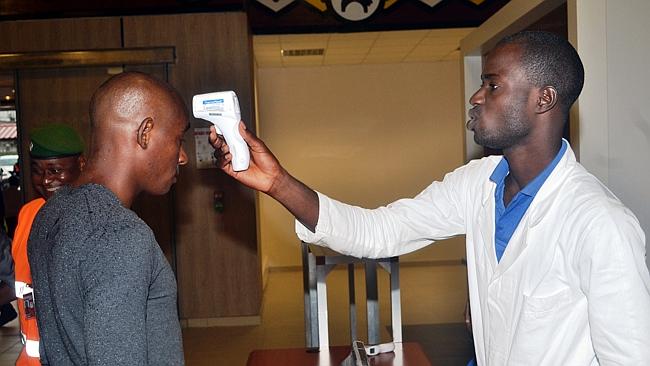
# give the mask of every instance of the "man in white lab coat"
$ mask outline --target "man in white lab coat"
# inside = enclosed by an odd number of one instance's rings
[[[350,206],[315,192],[286,172],[264,144],[240,125],[240,131],[252,150],[250,169],[240,172],[232,171],[228,146],[214,131],[210,137],[223,170],[238,180],[277,199],[297,218],[296,231],[302,240],[328,246],[337,251],[360,257],[388,257],[413,251],[435,240],[465,233],[473,333],[477,365],[650,365],[650,279],[645,262],[645,236],[635,216],[602,184],[578,163],[570,146],[562,137],[570,108],[581,91],[584,77],[582,64],[574,48],[565,40],[546,32],[522,32],[505,38],[486,56],[483,66],[481,87],[470,99],[472,106],[467,128],[473,131],[476,142],[489,148],[503,150],[503,156],[491,156],[471,162],[446,175],[443,181],[433,183],[414,198],[400,200],[373,210]]]

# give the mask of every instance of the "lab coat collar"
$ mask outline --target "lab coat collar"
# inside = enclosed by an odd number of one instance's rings
[[[538,225],[544,217],[544,213],[548,212],[549,207],[553,205],[558,196],[555,192],[560,188],[570,171],[570,167],[576,163],[575,155],[569,144],[564,140],[567,144],[567,148],[564,155],[546,181],[542,186],[530,206],[526,216],[530,215],[529,228]]]
[[[552,181],[557,180],[557,176],[562,173],[558,172],[566,172],[565,168],[570,165],[576,163],[575,155],[568,141],[563,139],[567,146],[566,150],[557,165],[546,180],[546,181],[537,193],[533,204],[541,199],[545,199],[554,189],[548,187],[554,185],[548,181]],[[485,207],[490,201],[494,201],[494,188],[496,187],[496,183],[492,179],[487,179],[484,185],[484,193],[482,196],[482,205]],[[490,156],[494,165],[493,170],[497,168],[503,157],[501,156]]]
[[[493,280],[500,276],[511,267],[527,247],[531,231],[542,221],[551,206],[554,205],[557,197],[556,190],[560,188],[569,171],[568,167],[576,163],[575,155],[567,141],[567,148],[563,156],[540,189],[522,219],[520,223],[513,234],[508,246],[499,262],[497,262],[494,247],[494,196],[495,182],[489,182],[492,187],[492,191],[490,195],[492,205],[484,205],[484,209],[492,209],[490,216],[492,218],[487,228],[481,230],[487,249],[491,251],[490,262],[495,270]]]
[[[487,206],[491,206],[492,210],[494,210],[494,191],[496,187],[496,183],[490,179],[488,179],[484,182],[482,196],[482,200],[481,204],[482,204],[484,210],[488,208]],[[486,158],[491,160],[492,164],[491,169],[492,174],[502,160],[504,158],[500,155],[494,155]]]

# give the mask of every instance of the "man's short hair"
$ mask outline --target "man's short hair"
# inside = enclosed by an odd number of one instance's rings
[[[496,47],[512,44],[518,45],[522,47],[521,64],[528,81],[537,87],[550,86],[554,87],[558,93],[560,105],[566,113],[579,95],[584,83],[584,69],[578,53],[567,40],[555,34],[542,31],[523,31],[506,37],[497,43]]]

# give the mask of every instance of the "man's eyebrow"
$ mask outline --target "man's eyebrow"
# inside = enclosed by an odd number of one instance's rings
[[[494,73],[490,73],[488,74],[481,74],[481,80],[490,80],[496,78],[498,75]]]

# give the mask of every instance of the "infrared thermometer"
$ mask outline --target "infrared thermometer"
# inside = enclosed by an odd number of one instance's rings
[[[192,103],[193,107],[193,114],[195,118],[203,119],[210,122],[215,126],[217,133],[223,136],[229,147],[232,158],[232,167],[234,171],[242,171],[248,169],[249,165],[250,155],[248,146],[240,134],[238,126],[241,119],[241,115],[237,96],[234,91],[222,91],[203,94],[194,95]]]

